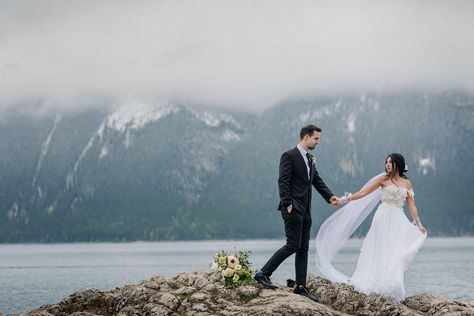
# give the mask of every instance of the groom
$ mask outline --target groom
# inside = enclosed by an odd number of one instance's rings
[[[300,130],[300,141],[297,146],[282,154],[280,161],[278,182],[280,201],[278,208],[284,221],[286,238],[286,244],[276,252],[255,276],[255,280],[266,288],[273,289],[277,288],[269,278],[282,262],[291,255],[295,253],[296,286],[293,292],[315,300],[306,288],[307,267],[310,232],[312,222],[311,215],[311,199],[312,193],[311,184],[320,193],[327,202],[334,205],[338,205],[338,200],[320,177],[316,169],[315,158],[308,151],[313,150],[320,142],[321,129],[314,125],[307,125]]]

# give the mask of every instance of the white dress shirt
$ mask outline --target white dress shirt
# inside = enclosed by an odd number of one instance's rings
[[[310,170],[309,163],[307,155],[308,151],[307,151],[300,146],[300,144],[297,144],[297,148],[301,154],[306,164],[307,170],[308,179],[310,179]]]

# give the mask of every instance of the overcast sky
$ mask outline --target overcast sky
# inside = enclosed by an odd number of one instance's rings
[[[238,106],[250,109],[263,109],[290,95],[341,92],[382,92],[386,91],[463,89],[474,92],[474,1],[449,0],[403,1],[256,1],[195,0],[183,1],[8,1],[0,0],[0,95],[11,97],[37,95],[72,97],[86,93],[153,95],[188,98],[225,106]]]

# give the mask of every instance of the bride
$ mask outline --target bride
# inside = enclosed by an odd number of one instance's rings
[[[414,192],[411,184],[404,174],[407,170],[404,157],[396,153],[392,153],[386,158],[385,173],[372,178],[358,193],[349,194],[339,199],[339,203],[348,203],[330,216],[322,225],[316,237],[316,260],[317,266],[323,276],[334,282],[341,282],[352,284],[356,290],[365,294],[379,294],[400,302],[405,298],[404,279],[404,272],[412,259],[425,240],[427,232],[420,221],[414,199]],[[346,276],[332,265],[332,260],[337,252],[356,229],[377,205],[380,201],[382,202],[375,213],[369,230],[363,242],[356,269],[351,278]],[[414,224],[413,226],[403,212],[404,201],[406,202]]]

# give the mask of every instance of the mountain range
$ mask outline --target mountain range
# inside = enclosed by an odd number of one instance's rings
[[[473,164],[469,162],[474,152],[474,96],[458,91],[439,93],[409,93],[291,97],[262,112],[254,113],[171,100],[139,98],[97,102],[98,106],[79,111],[50,111],[37,116],[22,110],[23,104],[6,107],[0,119],[0,242],[51,242],[159,240],[233,238],[271,238],[283,236],[283,224],[276,210],[278,203],[278,166],[281,153],[297,144],[299,131],[303,125],[312,123],[322,128],[321,143],[314,151],[319,173],[335,194],[357,191],[371,177],[383,171],[385,158],[390,152],[398,152],[404,155],[408,164],[408,175],[414,187],[415,199],[422,221],[432,235],[457,236],[474,234]],[[334,211],[317,193],[313,195],[313,235],[322,221]],[[364,234],[370,222],[369,218],[356,234]]]

